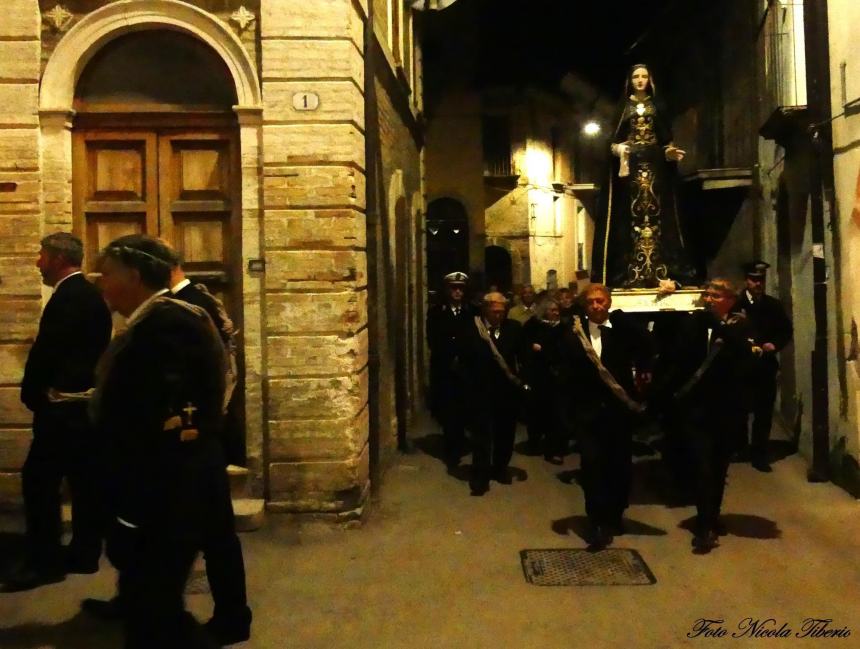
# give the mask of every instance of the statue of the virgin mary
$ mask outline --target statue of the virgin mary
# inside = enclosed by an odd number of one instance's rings
[[[676,193],[677,175],[676,163],[684,158],[685,152],[674,145],[667,116],[657,100],[654,79],[646,65],[634,65],[627,79],[619,117],[611,144],[612,158],[610,177],[603,191],[593,248],[593,275],[595,280],[613,287],[626,288],[654,288],[670,279],[684,285],[695,283],[697,272],[690,263],[685,247]]]

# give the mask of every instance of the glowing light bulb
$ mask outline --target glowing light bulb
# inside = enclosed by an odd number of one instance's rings
[[[583,133],[588,136],[593,137],[597,135],[601,132],[601,128],[600,124],[593,120],[586,123],[583,128]]]

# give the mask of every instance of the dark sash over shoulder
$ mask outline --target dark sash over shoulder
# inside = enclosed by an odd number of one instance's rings
[[[573,329],[575,334],[578,338],[587,356],[596,369],[601,380],[609,389],[627,408],[636,413],[642,413],[645,409],[645,405],[631,398],[607,368],[603,364],[600,358],[591,343],[583,328],[579,315],[573,317]]]
[[[699,382],[703,376],[708,370],[724,346],[722,338],[717,338],[711,343],[707,354],[703,362],[690,378],[674,395],[675,399],[680,399],[686,396]],[[746,313],[740,312],[729,317],[726,321],[726,325],[731,325],[743,322],[746,318]]]
[[[475,316],[474,321],[480,337],[486,342],[489,347],[494,359],[507,378],[518,388],[522,387],[523,383],[510,368],[504,358],[498,350],[492,340],[489,332],[480,316]]]

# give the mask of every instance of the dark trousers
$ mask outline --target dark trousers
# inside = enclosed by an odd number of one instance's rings
[[[492,408],[481,408],[481,414],[477,417],[473,426],[473,433],[472,485],[486,484],[495,475],[507,470],[512,458],[517,420],[517,405],[515,397],[509,397],[506,403],[503,398],[493,403]]]
[[[623,405],[614,403],[599,409],[579,421],[577,427],[581,461],[582,483],[585,496],[586,514],[593,525],[604,525],[618,522],[629,504],[629,497],[632,481],[632,416],[623,410]]]
[[[251,623],[251,611],[247,603],[245,572],[241,544],[236,533],[234,515],[222,446],[217,440],[202,440],[186,445],[177,445],[176,452],[188,456],[165,464],[164,483],[158,491],[158,503],[149,509],[157,515],[135,531],[114,522],[108,548],[110,560],[120,572],[118,598],[125,613],[127,649],[142,647],[212,647],[199,624],[185,611],[183,595],[188,576],[197,553],[202,550],[206,561],[207,578],[215,605],[213,615],[220,625],[242,627]]]
[[[184,608],[184,593],[186,582],[197,552],[194,541],[186,536],[175,534],[172,530],[155,528],[147,530],[130,531],[129,559],[120,571],[119,582],[119,595],[124,607],[125,649],[150,649],[154,647],[163,647],[171,649],[199,649],[217,646]]]
[[[738,421],[730,417],[715,417],[713,413],[697,412],[683,418],[683,431],[689,450],[689,455],[693,469],[693,482],[695,487],[696,517],[696,534],[703,534],[714,530],[719,518],[725,490],[727,475],[732,455],[737,447],[736,432],[739,426]]]
[[[432,406],[434,414],[442,429],[443,435],[443,452],[445,462],[449,464],[458,464],[464,448],[465,440],[464,428],[466,417],[466,410],[463,387],[459,375],[447,368],[439,368],[438,364],[442,361],[437,361],[437,365],[433,369],[431,377]]]
[[[203,527],[201,548],[206,562],[206,572],[214,604],[213,617],[223,624],[240,626],[249,625],[251,621],[251,612],[247,602],[245,569],[241,544],[235,529],[235,521],[230,492],[229,481],[226,470],[216,470],[219,463],[218,448],[213,448],[211,462],[213,466],[210,476],[209,498],[206,507],[207,511],[202,520]]]
[[[779,366],[771,359],[760,360],[752,384],[752,417],[750,455],[753,460],[766,460],[769,439],[772,426],[773,414],[777,391],[776,380]]]
[[[569,439],[569,427],[566,396],[560,387],[552,383],[540,383],[532,387],[527,405],[527,428],[529,444],[538,449],[542,442],[544,455],[548,457],[555,456],[563,456],[567,454]]]
[[[68,480],[72,503],[72,538],[68,551],[69,557],[85,563],[97,562],[101,554],[106,515],[102,447],[88,422],[85,403],[49,404],[34,415],[32,443],[22,471],[22,484],[29,546],[34,569],[48,572],[63,569],[61,540],[61,484],[64,477]]]

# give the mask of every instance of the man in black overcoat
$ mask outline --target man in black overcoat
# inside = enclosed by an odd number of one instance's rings
[[[178,647],[189,648],[218,646],[184,609],[184,587],[196,554],[213,528],[229,525],[230,510],[221,505],[230,494],[219,437],[222,423],[224,390],[224,350],[210,319],[202,309],[167,297],[170,268],[164,244],[144,235],[131,235],[114,240],[102,253],[101,265],[103,293],[111,308],[127,318],[128,329],[114,339],[99,364],[92,416],[106,436],[110,453],[114,521],[108,539],[108,556],[119,571],[119,598],[123,608],[126,648]]]
[[[688,449],[694,476],[696,507],[697,511],[693,543],[697,552],[706,553],[718,545],[718,535],[725,533],[720,514],[731,456],[738,448],[748,410],[749,378],[753,352],[746,317],[737,311],[737,293],[733,284],[727,279],[712,279],[703,292],[704,310],[691,313],[682,324],[675,344],[666,349],[667,359],[664,373],[657,379],[655,389],[665,407],[674,409],[673,417]]]
[[[745,287],[739,298],[737,308],[745,313],[755,344],[763,351],[753,362],[751,382],[752,429],[750,449],[751,466],[762,472],[770,472],[767,450],[771,429],[777,390],[777,376],[779,368],[778,354],[792,340],[793,326],[781,302],[776,298],[765,293],[766,270],[770,265],[762,261],[754,261],[744,266],[746,276]]]
[[[623,534],[623,513],[628,506],[632,479],[632,434],[637,416],[645,409],[640,400],[640,387],[649,383],[654,351],[648,332],[634,320],[619,310],[610,313],[611,299],[609,290],[603,284],[591,284],[582,294],[584,317],[574,316],[568,351],[575,381],[574,399],[586,511],[591,527],[590,547],[600,549],[612,543],[614,535]]]
[[[431,409],[442,427],[444,444],[443,451],[446,464],[451,470],[459,465],[464,445],[464,428],[466,420],[466,397],[459,365],[459,339],[466,328],[472,326],[476,312],[464,298],[468,276],[462,272],[452,272],[445,276],[446,299],[443,303],[430,307],[427,314],[427,336],[430,353],[430,377]]]
[[[522,346],[522,326],[517,322],[505,318],[507,299],[501,293],[491,292],[484,295],[482,316],[474,316],[462,335],[460,355],[469,407],[470,429],[472,433],[473,458],[470,485],[472,495],[482,496],[488,491],[491,478],[502,484],[512,484],[509,466],[512,457],[520,396],[525,387],[518,376]]]
[[[29,559],[5,584],[5,590],[21,590],[63,579],[65,573],[92,573],[97,571],[102,548],[103,527],[105,522],[103,485],[102,444],[87,416],[88,401],[94,384],[94,367],[110,339],[112,326],[110,313],[100,293],[81,272],[83,248],[80,240],[68,233],[56,233],[43,238],[37,264],[44,284],[54,288],[42,315],[36,339],[27,358],[21,390],[21,400],[33,413],[33,439],[22,473],[29,551]],[[61,480],[68,479],[73,506],[72,539],[64,554],[61,545]]]

